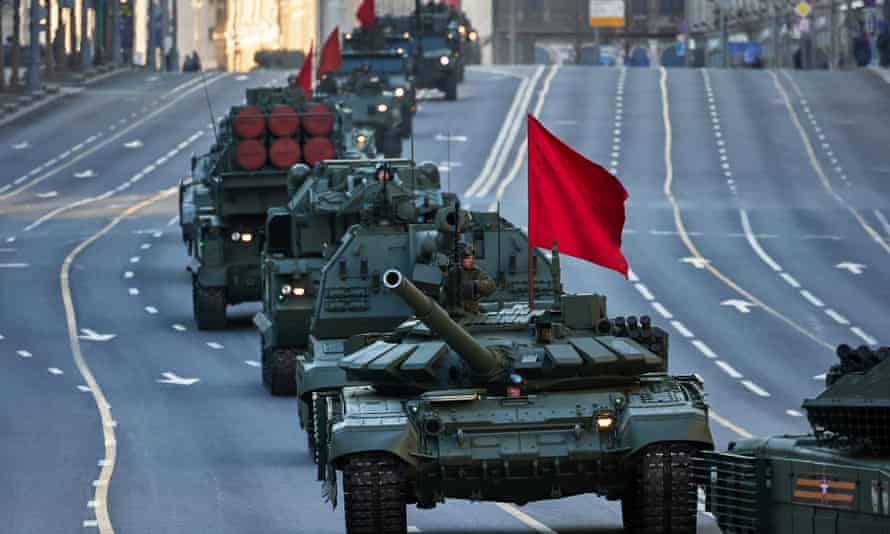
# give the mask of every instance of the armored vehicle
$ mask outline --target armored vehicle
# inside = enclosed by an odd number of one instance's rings
[[[263,309],[253,318],[261,336],[263,382],[274,395],[295,394],[295,363],[297,353],[307,349],[311,316],[324,266],[336,252],[338,244],[352,225],[383,224],[392,232],[403,231],[408,223],[433,222],[438,210],[456,202],[455,196],[441,193],[439,171],[433,163],[423,163],[417,166],[408,160],[358,161],[333,160],[321,162],[313,168],[298,165],[291,169],[288,186],[291,198],[286,207],[269,209],[265,230],[266,237],[262,260]],[[392,180],[382,183],[377,180],[378,169],[391,173]],[[366,256],[375,251],[367,250],[362,253]]]
[[[357,127],[374,130],[377,148],[385,157],[396,158],[401,156],[403,132],[411,127],[405,122],[413,120],[411,115],[406,116],[402,114],[401,98],[396,96],[394,88],[390,84],[387,75],[373,71],[364,54],[358,53],[344,53],[341,67],[337,72],[328,74],[321,80],[316,90],[316,95],[320,98],[347,109],[351,114],[353,124]]]
[[[191,260],[187,269],[192,273],[194,316],[199,329],[217,329],[226,326],[226,305],[260,300],[259,260],[266,212],[270,207],[286,205],[288,199],[286,183],[287,169],[299,162],[311,164],[349,153],[359,157],[348,115],[324,103],[305,101],[299,89],[279,88],[247,89],[246,104],[234,107],[220,122],[216,140],[207,154],[192,159],[191,178],[181,181],[179,188],[179,213],[183,239]]]
[[[351,383],[315,410],[319,471],[327,498],[337,501],[337,472],[342,470],[346,533],[406,532],[406,504],[430,509],[448,498],[519,503],[593,493],[621,500],[625,524],[630,532],[695,533],[696,524],[696,496],[691,483],[690,460],[699,450],[713,448],[701,382],[694,376],[668,376],[668,340],[666,332],[652,326],[648,317],[606,318],[606,299],[600,295],[560,295],[547,310],[518,305],[492,313],[461,314],[463,293],[445,285],[445,308],[398,270],[387,270],[378,282],[384,291],[393,291],[417,316],[388,333],[371,333],[350,337],[341,365]],[[561,287],[556,275],[552,287]]]
[[[808,435],[789,435],[740,440],[730,444],[726,452],[708,452],[695,459],[695,480],[704,491],[707,509],[713,513],[724,534],[786,533],[801,534],[879,534],[890,532],[890,346],[875,350],[865,345],[856,349],[841,344],[836,351],[841,363],[832,367],[826,375],[826,389],[816,397],[802,402],[813,432]]]
[[[396,50],[380,50],[378,51],[363,51],[345,52],[342,56],[342,63],[339,70],[344,76],[367,65],[371,72],[379,75],[386,83],[385,92],[391,93],[395,98],[401,113],[401,125],[399,131],[404,139],[411,135],[413,124],[413,118],[416,113],[416,93],[407,53]]]
[[[308,348],[297,357],[297,393],[300,400],[300,425],[306,429],[309,448],[314,455],[315,431],[315,407],[350,382],[344,369],[339,365],[350,337],[368,332],[387,332],[411,316],[412,310],[394,294],[380,287],[380,274],[391,267],[412,273],[413,280],[432,292],[436,292],[451,271],[455,255],[464,256],[467,245],[473,247],[474,267],[489,275],[493,292],[479,295],[477,307],[490,310],[511,309],[519,302],[527,299],[529,292],[528,238],[519,229],[495,213],[462,211],[452,201],[436,211],[434,220],[405,220],[401,227],[379,220],[355,226],[344,236],[342,244],[328,261],[328,267],[323,270],[311,323]],[[533,258],[537,303],[545,306],[554,296],[550,263],[540,251],[535,250]]]

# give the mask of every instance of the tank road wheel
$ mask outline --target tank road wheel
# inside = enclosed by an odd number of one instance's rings
[[[193,280],[193,310],[194,316],[198,329],[203,330],[215,330],[224,329],[226,325],[226,295],[224,287],[202,287],[198,284],[197,280]]]
[[[305,428],[307,443],[307,449],[311,459],[315,462],[317,458],[316,445],[315,415],[314,410],[315,400],[314,399],[307,404],[308,415],[305,422]]]
[[[404,466],[398,459],[390,455],[377,453],[366,453],[352,456],[344,467],[343,486],[346,534],[404,534],[407,529],[406,506],[406,478]]]
[[[273,396],[291,396],[296,395],[296,353],[295,349],[278,348],[271,350],[264,350],[262,360],[262,376],[263,382]]]
[[[625,531],[632,534],[696,534],[697,499],[691,476],[691,459],[697,449],[688,445],[664,445],[650,446],[641,452],[634,467],[633,477],[631,485],[622,499],[622,513]]]

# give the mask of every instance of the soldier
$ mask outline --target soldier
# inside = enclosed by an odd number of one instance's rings
[[[381,183],[389,182],[393,180],[393,172],[392,168],[387,162],[381,162],[376,165],[374,174],[377,181]]]
[[[495,292],[496,284],[484,270],[474,264],[474,258],[475,250],[473,244],[465,244],[460,252],[461,263],[459,267],[461,299],[463,311],[472,314],[480,313],[479,301]]]

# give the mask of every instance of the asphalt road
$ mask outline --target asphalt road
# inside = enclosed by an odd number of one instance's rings
[[[131,73],[115,77],[0,130],[0,397],[7,408],[0,414],[0,532],[94,532],[108,510],[115,532],[342,533],[342,512],[323,503],[291,400],[270,398],[259,384],[258,339],[250,321],[256,305],[235,307],[233,328],[219,333],[197,332],[191,316],[190,287],[171,188],[187,172],[189,154],[205,150],[213,137],[202,80],[196,76]],[[670,370],[701,375],[714,410],[712,427],[720,447],[741,436],[805,430],[799,401],[818,392],[836,343],[886,342],[890,241],[886,141],[890,128],[890,86],[871,73],[598,69],[574,67],[495,67],[470,70],[457,102],[423,99],[415,127],[415,158],[438,163],[446,185],[475,210],[495,207],[520,225],[526,222],[525,112],[533,112],[562,139],[618,175],[631,193],[623,248],[634,271],[631,280],[565,257],[564,280],[569,290],[607,293],[611,315],[649,314],[672,334]],[[621,532],[620,510],[612,503],[586,496],[513,508],[454,501],[431,511],[409,510],[409,524],[421,532],[542,533]],[[206,74],[207,94],[217,116],[242,99],[245,87],[281,82],[286,72],[259,72],[246,75]],[[713,521],[703,513],[699,532],[718,533]]]

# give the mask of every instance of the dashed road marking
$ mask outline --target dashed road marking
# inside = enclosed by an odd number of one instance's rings
[[[261,367],[261,363],[255,360],[245,360],[244,363],[249,366],[257,368]]]
[[[868,345],[877,345],[877,340],[864,332],[859,326],[855,326],[850,328],[851,331]]]
[[[58,376],[59,375],[63,375],[64,373],[62,370],[55,367],[51,367],[46,370],[50,373],[50,374]]]
[[[173,324],[172,327],[175,330],[179,332],[183,332],[187,330],[187,327],[183,326],[185,325],[177,324]]]
[[[147,250],[151,248],[153,246],[149,243],[143,243],[140,247],[141,250]]]
[[[789,409],[787,411],[786,409],[786,414],[792,417],[803,417],[803,414],[797,410]]]
[[[80,392],[91,392],[91,390],[88,386],[84,385],[78,385],[77,388]]]
[[[129,261],[134,264],[138,263],[141,259],[139,256],[132,256]]]
[[[140,290],[137,288],[128,288],[128,294],[131,296],[137,296],[140,294]]]
[[[710,359],[717,359],[718,357],[716,353],[707,345],[702,341],[697,339],[692,341],[693,346],[694,346],[706,357]]]
[[[654,297],[645,285],[641,283],[635,283],[635,287],[645,299],[649,301],[653,301]]]
[[[741,382],[743,386],[756,395],[762,397],[767,398],[771,396],[770,393],[765,390],[753,382],[749,380],[742,380]]]
[[[216,342],[207,342],[206,345],[210,348],[216,350],[220,350],[224,348],[225,347],[221,344]]]
[[[714,363],[719,367],[732,378],[736,379],[740,379],[744,376],[740,373],[733,367],[728,363],[722,360],[718,360]]]
[[[831,318],[838,323],[842,325],[849,325],[850,321],[840,314],[832,309],[830,308],[825,310],[826,315],[827,315]]]
[[[788,273],[781,273],[781,277],[792,287],[797,289],[801,287],[799,282],[791,275]]]
[[[149,314],[154,315],[158,313],[158,309],[152,306],[147,306],[143,309]]]
[[[824,302],[816,297],[806,289],[801,289],[800,292],[801,296],[814,306],[819,307],[824,307]]]
[[[661,303],[656,301],[657,302],[651,302],[651,306],[665,319],[669,320],[673,318],[673,316]]]
[[[557,534],[557,532],[525,513],[521,511],[511,504],[497,502],[496,506],[505,512],[511,515],[525,525],[535,531],[541,534]]]
[[[694,335],[684,324],[677,320],[670,321],[674,328],[685,338],[691,338],[695,337]]]
[[[130,279],[134,278],[134,272],[132,271],[125,271],[123,275],[124,278],[126,279]]]
[[[17,349],[16,354],[23,358],[30,358],[33,356],[32,353],[26,350],[18,350]]]

